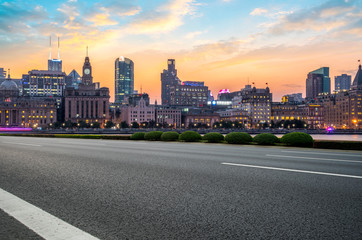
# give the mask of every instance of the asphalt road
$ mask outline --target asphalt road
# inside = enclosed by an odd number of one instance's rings
[[[295,148],[226,145],[220,144],[147,142],[100,140],[32,138],[24,137],[0,137],[0,188],[16,196],[58,218],[100,239],[362,239],[362,153],[357,151],[322,150]],[[4,212],[0,210],[0,239],[41,239],[38,235]]]

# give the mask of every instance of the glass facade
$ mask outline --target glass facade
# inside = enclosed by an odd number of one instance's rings
[[[122,103],[125,99],[125,95],[133,94],[134,92],[134,65],[133,61],[127,58],[121,57],[116,59],[115,64],[115,102],[118,103]]]

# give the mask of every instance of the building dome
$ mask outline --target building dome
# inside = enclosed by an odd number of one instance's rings
[[[8,90],[13,91],[18,91],[19,89],[16,83],[10,79],[6,79],[3,83],[0,84],[0,92],[1,90],[10,91]]]

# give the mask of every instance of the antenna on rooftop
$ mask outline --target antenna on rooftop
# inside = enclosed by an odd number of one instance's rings
[[[58,58],[60,61],[60,39],[58,35]]]
[[[49,60],[51,60],[51,34],[49,37]]]

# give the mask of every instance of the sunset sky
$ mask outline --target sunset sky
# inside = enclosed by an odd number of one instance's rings
[[[307,73],[321,67],[330,67],[331,83],[334,90],[334,76],[344,73],[355,75],[358,65],[357,60],[362,58],[362,0],[332,0],[328,1],[308,0],[208,0],[170,0],[111,0],[99,1],[85,0],[51,1],[46,0],[8,1],[0,1],[0,66],[6,69],[10,68],[12,77],[19,78],[32,69],[46,69],[49,52],[49,34],[53,39],[52,57],[57,57],[56,40],[57,35],[61,40],[61,58],[63,62],[63,70],[68,74],[73,68],[80,72],[88,45],[94,80],[111,89],[111,102],[114,98],[114,62],[117,57],[124,56],[133,60],[135,64],[135,89],[141,89],[150,94],[152,102],[156,99],[160,102],[161,89],[160,74],[167,65],[167,58],[175,58],[180,79],[184,81],[204,81],[215,96],[221,88],[228,88],[232,91],[239,90],[249,81],[256,83],[256,87],[264,87],[267,81],[273,94],[274,101],[279,101],[284,94],[302,92],[305,97],[305,81]]]

